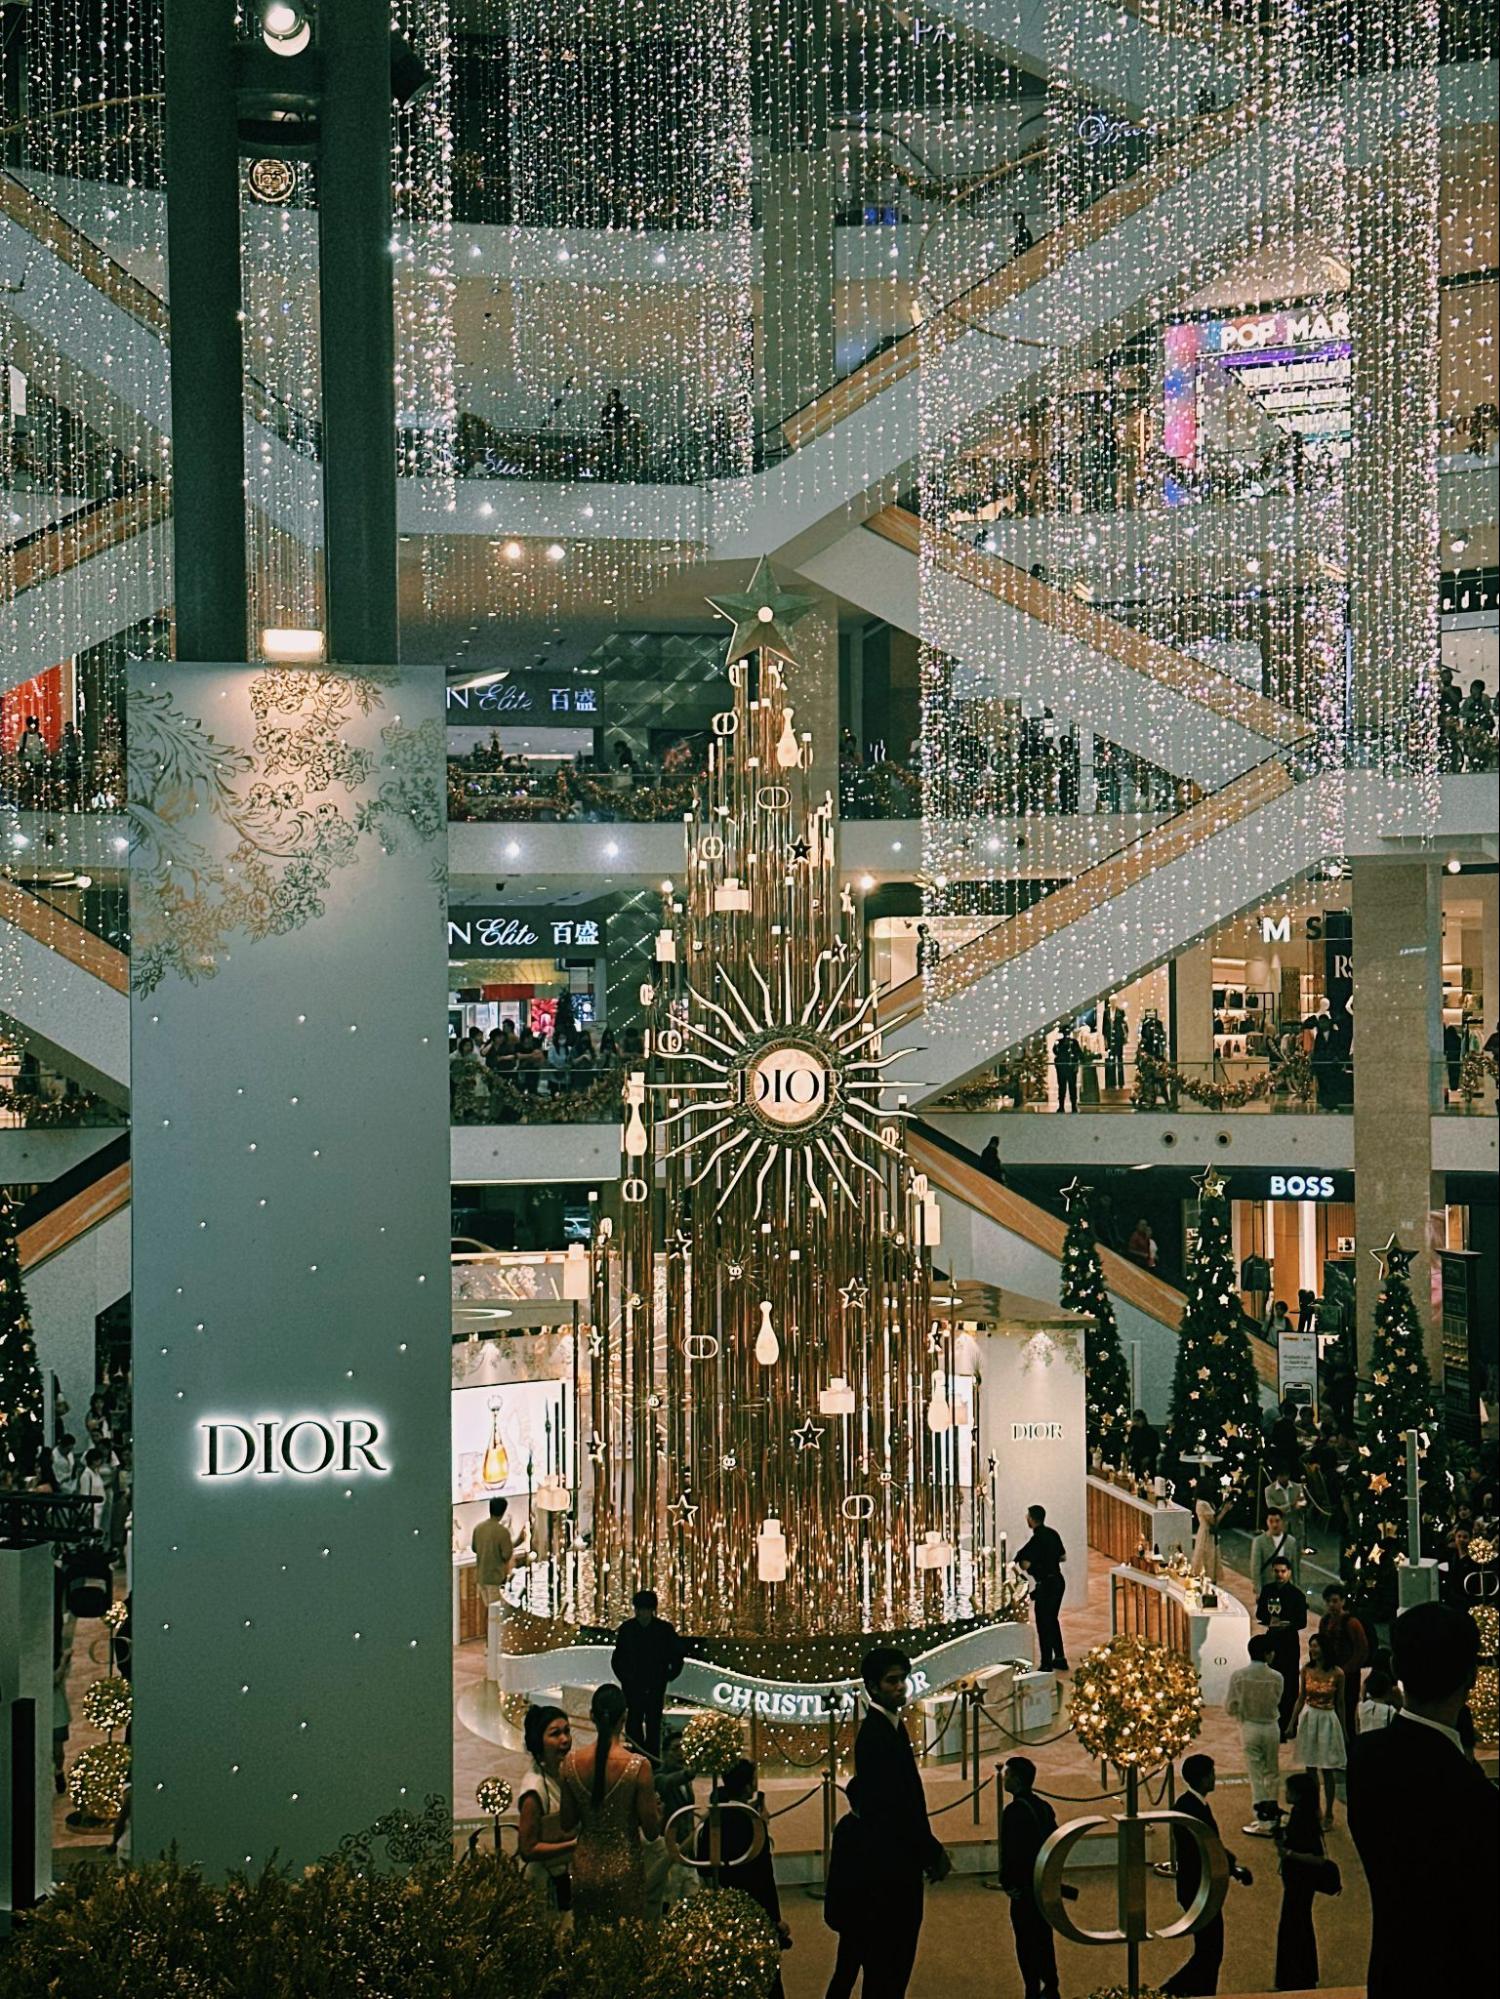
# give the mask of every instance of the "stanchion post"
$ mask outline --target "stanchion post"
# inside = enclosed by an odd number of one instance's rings
[[[981,1792],[980,1767],[981,1700],[977,1689],[970,1698],[969,1722],[972,1733],[971,1752],[969,1758],[971,1773],[971,1804],[972,1822],[977,1828],[981,1818],[980,1801]]]
[[[959,1695],[960,1725],[960,1778],[967,1781],[970,1775],[968,1716],[967,1711],[971,1701],[971,1695],[969,1689],[962,1689]]]
[[[1005,1763],[995,1763],[994,1768],[994,1881],[990,1881],[990,1877],[984,1877],[984,1887],[1004,1894],[1004,1884],[1000,1878],[1000,1820],[1006,1808],[1006,1786],[1004,1782]],[[974,1823],[978,1824],[978,1796],[974,1801]]]

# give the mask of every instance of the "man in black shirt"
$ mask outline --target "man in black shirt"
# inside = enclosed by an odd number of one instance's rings
[[[1069,1671],[1060,1627],[1059,1614],[1065,1587],[1061,1566],[1067,1555],[1059,1534],[1046,1525],[1046,1510],[1039,1504],[1027,1509],[1027,1521],[1032,1536],[1015,1557],[1016,1565],[1029,1573],[1034,1585],[1033,1607],[1040,1655],[1039,1670]]]
[[[1221,1910],[1193,1934],[1193,1952],[1185,1964],[1163,1984],[1162,1991],[1176,1999],[1196,1999],[1217,1993],[1225,1939],[1224,1917]],[[1197,1752],[1183,1760],[1182,1772],[1185,1788],[1175,1799],[1172,1809],[1183,1816],[1200,1820],[1218,1840],[1218,1827],[1208,1799],[1215,1787],[1216,1773],[1213,1758]],[[1179,1907],[1187,1911],[1197,1896],[1202,1878],[1203,1854],[1197,1838],[1186,1828],[1172,1826],[1172,1858],[1175,1868],[1174,1890]],[[1231,1878],[1249,1887],[1253,1878],[1226,1849],[1225,1857]]]
[[[1282,1677],[1280,1724],[1282,1740],[1289,1739],[1290,1722],[1298,1697],[1301,1662],[1301,1633],[1308,1622],[1307,1598],[1292,1580],[1290,1559],[1282,1553],[1273,1560],[1271,1579],[1261,1591],[1256,1608],[1256,1620],[1266,1628],[1272,1646],[1268,1662]]]
[[[1058,1999],[1059,1990],[1053,1930],[1037,1904],[1034,1888],[1034,1866],[1041,1848],[1058,1824],[1050,1803],[1034,1794],[1035,1766],[1026,1756],[1011,1756],[1005,1764],[1003,1782],[1010,1799],[1002,1814],[1000,1829],[1000,1884],[1008,1896],[1018,1964],[1022,1975],[1025,1999]]]
[[[642,1590],[633,1599],[634,1615],[619,1628],[610,1667],[627,1698],[627,1735],[654,1760],[660,1757],[663,1710],[667,1685],[681,1673],[686,1651],[673,1626],[657,1616],[658,1599],[654,1591]]]

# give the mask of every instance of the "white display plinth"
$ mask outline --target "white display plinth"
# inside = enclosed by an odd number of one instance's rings
[[[1161,1639],[1189,1658],[1200,1675],[1203,1700],[1207,1705],[1222,1705],[1232,1673],[1249,1662],[1247,1648],[1252,1631],[1248,1608],[1218,1584],[1216,1607],[1202,1607],[1174,1576],[1148,1574],[1124,1563],[1111,1570],[1111,1608],[1113,1632],[1140,1627],[1121,1616],[1122,1595],[1115,1578],[1133,1590],[1156,1592],[1178,1615],[1164,1618]]]

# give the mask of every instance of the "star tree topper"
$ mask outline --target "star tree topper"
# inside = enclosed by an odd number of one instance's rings
[[[1386,1243],[1369,1251],[1379,1265],[1381,1281],[1386,1282],[1393,1278],[1407,1278],[1418,1252],[1401,1247],[1394,1230]]]
[[[781,590],[766,558],[760,558],[746,591],[707,599],[712,607],[735,626],[725,664],[730,666],[764,646],[793,665],[799,664],[787,634],[790,628],[813,607],[813,597]]]
[[[1192,1177],[1199,1188],[1200,1200],[1216,1200],[1222,1196],[1226,1184],[1223,1177],[1210,1165],[1205,1167],[1201,1173]]]

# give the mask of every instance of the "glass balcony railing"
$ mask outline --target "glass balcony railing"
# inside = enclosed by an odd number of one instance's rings
[[[1061,1076],[1051,1058],[1049,1041],[958,1086],[932,1108],[939,1112],[1100,1114],[1226,1112],[1308,1115],[1353,1113],[1353,1063],[1348,1059],[1316,1059],[1303,1055],[1230,1054],[1206,1063],[1178,1063],[1135,1055],[1113,1062],[1098,1050],[1086,1051],[1074,1083]],[[1433,1103],[1438,1114],[1493,1117],[1498,1113],[1495,1058],[1473,1051],[1435,1063]]]
[[[623,1074],[628,1061],[641,1061],[639,1036],[622,1036],[620,1048],[599,1049],[595,1037],[558,1055],[553,1044],[542,1044],[489,1062],[469,1053],[450,1053],[450,1115],[454,1125],[609,1123],[619,1121]]]
[[[127,1113],[82,1089],[73,1079],[67,1078],[23,1053],[16,1064],[0,1067],[0,1129],[53,1130],[88,1128],[122,1128],[128,1124]]]
[[[94,812],[110,813],[124,810],[124,780],[121,757],[113,752],[89,752],[65,742],[59,747],[14,750],[0,757],[0,810],[43,813]]]
[[[596,774],[583,772],[570,762],[508,770],[478,769],[458,760],[448,760],[448,815],[451,822],[597,823],[661,823],[677,820],[692,806],[696,776],[694,770],[607,770]]]

